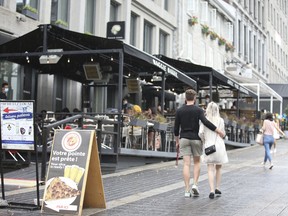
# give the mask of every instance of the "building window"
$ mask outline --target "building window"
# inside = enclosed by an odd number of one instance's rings
[[[29,17],[34,19],[38,19],[38,0],[17,0],[16,5],[16,12],[17,12],[21,13]]]
[[[212,9],[208,12],[210,12],[209,15],[209,23],[210,27],[214,29],[215,27],[216,29],[216,20],[217,10],[216,9]]]
[[[196,14],[198,11],[199,5],[199,1],[197,0],[187,0],[187,8],[188,12],[192,14]]]
[[[164,9],[167,11],[169,11],[169,1],[168,0],[164,0]]]
[[[111,1],[110,8],[110,21],[117,21],[118,17],[118,14],[119,4],[115,3],[117,2]]]
[[[161,30],[160,29],[159,38],[159,54],[167,55],[167,49],[168,35],[167,33]]]
[[[136,46],[136,42],[137,34],[136,35],[137,29],[137,22],[138,16],[136,14],[132,13],[131,12],[130,25],[130,44],[134,46]]]
[[[95,17],[95,0],[86,0],[85,18],[85,22],[84,31],[85,33],[89,33],[93,34],[94,33]]]
[[[238,53],[240,57],[241,55],[241,45],[242,37],[241,36],[242,32],[241,25],[242,27],[241,22],[241,20],[238,20]]]
[[[144,35],[143,40],[144,38],[143,45],[143,50],[148,53],[152,54],[152,41],[153,29],[153,25],[150,23],[146,21],[144,21]]]
[[[187,55],[188,59],[193,60],[193,35],[191,33],[187,33],[187,41],[188,39],[187,44],[187,53],[188,51]]]
[[[249,62],[252,62],[253,48],[252,33],[251,29],[250,31],[249,29]]]
[[[200,9],[201,9],[200,14],[201,18],[201,22],[206,23],[208,23],[208,2],[201,2],[200,5],[201,6]]]
[[[65,28],[68,28],[68,17],[69,1],[67,0],[54,0],[52,1],[51,12],[51,21],[52,23]]]

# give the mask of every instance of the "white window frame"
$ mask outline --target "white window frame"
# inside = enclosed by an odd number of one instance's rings
[[[188,32],[187,35],[187,49],[188,47],[187,55],[188,59],[193,60],[193,46],[192,48],[193,44],[193,36],[192,34]]]
[[[208,8],[208,2],[201,1],[200,4],[200,19],[202,23],[206,23],[207,25],[208,21],[208,13],[209,15],[208,11],[209,13]]]
[[[211,28],[215,29],[216,27],[216,21],[217,13],[217,9],[210,9],[209,12],[209,24]]]
[[[191,14],[192,15],[198,13],[199,7],[199,0],[187,0],[187,12]]]

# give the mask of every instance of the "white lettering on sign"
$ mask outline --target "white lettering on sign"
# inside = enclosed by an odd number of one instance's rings
[[[165,72],[168,72],[166,73],[170,74],[175,77],[178,78],[178,73],[173,69],[168,67],[164,64],[154,59],[153,60],[153,64],[160,68],[161,69]]]
[[[177,78],[178,78],[178,73],[174,70],[172,68],[168,68],[168,71],[167,72]]]
[[[167,70],[167,66],[158,61],[154,59],[153,60],[153,64],[160,68],[164,71],[166,72]]]

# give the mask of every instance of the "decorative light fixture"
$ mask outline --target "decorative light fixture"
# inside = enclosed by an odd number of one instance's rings
[[[236,59],[230,59],[232,60],[227,60],[225,63],[228,65],[232,64],[239,65],[240,67],[239,75],[241,76],[242,74],[242,69],[245,68],[249,68],[253,65],[251,64],[253,63],[249,62],[244,63]]]
[[[67,63],[70,63],[70,58],[68,57],[67,59]]]
[[[233,64],[237,64],[241,66],[241,68],[247,67],[251,67],[252,63],[251,65],[251,62],[248,62],[244,63],[238,60],[233,59],[231,60],[227,60],[225,63],[228,65]]]
[[[90,60],[92,63],[94,60],[92,56]]]

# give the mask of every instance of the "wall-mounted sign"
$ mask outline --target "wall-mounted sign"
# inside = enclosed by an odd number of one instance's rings
[[[99,158],[98,153],[98,148],[96,142],[96,138],[95,131],[84,130],[58,130],[55,135],[52,148],[43,200],[42,211],[46,213],[53,213],[78,215],[82,215],[82,210],[83,206],[90,208],[106,208]]]
[[[108,22],[107,25],[107,34],[106,34],[108,39],[125,39],[125,22],[123,21],[116,21],[114,22]]]
[[[34,114],[33,116],[34,110],[34,101],[1,101],[0,103],[1,125],[1,129],[2,149],[17,150],[34,150]]]

